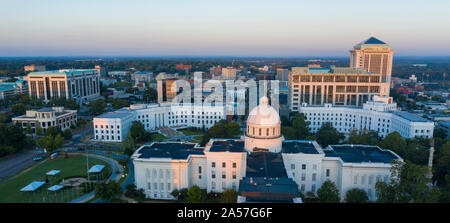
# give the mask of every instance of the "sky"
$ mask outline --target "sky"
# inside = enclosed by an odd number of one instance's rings
[[[354,45],[372,36],[390,44],[397,56],[450,56],[450,0],[409,1],[401,0],[334,0],[279,0],[275,1],[257,0],[207,0],[45,0],[0,0],[0,57],[33,56],[234,56],[289,57],[322,57],[347,56]]]

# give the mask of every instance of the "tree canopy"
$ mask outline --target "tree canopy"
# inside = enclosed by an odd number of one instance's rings
[[[345,138],[343,134],[338,132],[332,125],[330,122],[325,122],[318,131],[315,136],[316,140],[322,147],[326,147],[329,145],[334,144],[338,144],[341,140]]]
[[[363,203],[367,202],[369,198],[368,197],[367,193],[362,189],[358,188],[354,188],[352,189],[351,189],[346,192],[346,196],[345,201],[348,203]]]
[[[201,145],[205,145],[211,138],[228,138],[226,139],[234,138],[238,138],[241,133],[240,127],[238,123],[232,122],[227,122],[226,120],[222,120],[218,122],[217,122],[210,128],[208,130],[203,137],[201,144]]]
[[[394,159],[391,169],[391,176],[389,182],[378,181],[375,186],[378,202],[387,203],[416,203],[437,202],[440,195],[439,189],[431,185],[431,181],[429,178],[429,169],[425,166],[418,165],[408,162],[404,163]]]
[[[238,192],[236,190],[232,189],[225,189],[222,193],[220,198],[220,202],[223,203],[235,203],[237,202]]]
[[[320,203],[340,203],[339,192],[334,182],[327,180],[322,185],[318,190],[317,193],[317,198]]]
[[[293,118],[289,121],[285,119],[281,121],[285,123],[290,125],[286,126],[282,125],[282,131],[283,135],[286,139],[295,140],[301,140],[306,139],[311,135],[309,125],[310,123],[306,121],[306,116],[302,113],[296,113]]]
[[[89,110],[89,112],[93,115],[99,115],[103,113],[105,108],[106,108],[106,103],[104,99],[98,99],[96,100],[92,101],[88,104]]]

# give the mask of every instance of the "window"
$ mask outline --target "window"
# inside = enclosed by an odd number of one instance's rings
[[[313,164],[313,170],[317,170],[317,165],[315,164]]]
[[[167,185],[167,190],[171,192],[171,184],[169,182]]]
[[[198,173],[201,174],[202,173],[202,169],[200,165],[198,168]]]
[[[291,164],[291,169],[295,169],[295,164]]]
[[[148,183],[148,190],[151,190],[151,183]]]
[[[326,177],[329,177],[330,175],[330,169],[326,169]]]
[[[364,185],[365,183],[365,176],[361,176],[361,184]]]
[[[303,173],[302,172],[301,181],[305,181],[306,175],[307,174]]]
[[[371,185],[372,185],[373,181],[373,176],[371,176],[373,175],[369,176],[368,184]]]
[[[215,162],[212,162],[211,165],[214,169],[215,166]]]
[[[311,187],[311,191],[314,192],[315,192],[316,188],[316,185],[314,183]]]
[[[222,167],[225,168],[226,167],[226,163],[224,162],[222,162]]]
[[[236,168],[236,164],[237,163],[233,162],[233,168]]]
[[[214,180],[216,176],[215,171],[212,171],[212,177]]]
[[[213,182],[211,183],[212,189],[213,190],[217,189],[216,188],[216,186],[215,182]]]
[[[304,192],[305,192],[305,184],[301,184],[301,191]]]
[[[232,174],[232,179],[236,179],[236,171],[233,171]]]
[[[306,164],[302,164],[302,170],[305,170],[306,168]]]
[[[312,176],[312,181],[316,181],[316,173],[313,173]]]
[[[222,171],[222,179],[226,179],[226,175],[225,171]]]
[[[358,176],[354,176],[354,184],[357,184],[358,178]]]

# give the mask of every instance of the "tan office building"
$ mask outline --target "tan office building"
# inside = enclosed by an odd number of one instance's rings
[[[354,46],[354,49],[350,51],[351,56],[350,59],[350,66],[354,68],[365,68],[367,72],[373,73],[382,74],[381,82],[385,82],[390,83],[391,79],[393,56],[394,50],[391,49],[389,45],[382,41],[374,37],[370,37],[370,38]]]

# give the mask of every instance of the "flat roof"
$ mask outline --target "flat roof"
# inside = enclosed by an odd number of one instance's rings
[[[364,162],[379,163],[391,163],[391,161],[399,158],[388,150],[383,150],[377,146],[357,145],[331,145],[322,151],[326,152],[325,153],[325,157],[339,157],[345,162],[360,163]]]
[[[296,153],[315,154],[319,154],[319,153],[314,146],[312,142],[313,141],[291,141],[285,140],[287,141],[283,141],[282,146],[282,153]]]
[[[74,74],[79,74],[89,72],[97,72],[97,70],[93,69],[62,69],[60,70],[43,71],[35,72],[31,72],[27,75],[69,75],[73,73]]]
[[[118,111],[110,112],[100,115],[94,118],[122,118],[126,117],[132,113],[128,111],[126,111],[120,110],[122,111]]]
[[[217,140],[214,140],[212,145],[209,151],[212,152],[245,152],[245,150],[244,141],[242,140],[224,139],[226,140],[219,139],[215,139]]]
[[[194,148],[196,144],[189,143],[175,142],[161,143],[163,142],[156,142],[151,145],[147,145],[141,148],[137,153],[141,155],[137,158],[169,158],[179,160],[183,160],[187,159],[189,155],[204,155],[203,149]]]
[[[264,177],[268,178],[283,177],[287,177],[287,176],[282,158],[281,153],[275,153],[264,151],[259,151],[255,150],[247,156],[247,160],[246,175],[248,177]]]
[[[292,199],[296,198],[300,196],[297,185],[292,179],[286,177],[280,178],[268,178],[258,177],[254,178],[250,177],[244,177],[241,181],[240,179],[238,195],[246,197],[246,202],[292,202]]]
[[[433,122],[417,115],[402,111],[394,111],[393,113],[398,116],[410,121],[415,122]]]

